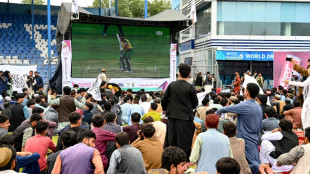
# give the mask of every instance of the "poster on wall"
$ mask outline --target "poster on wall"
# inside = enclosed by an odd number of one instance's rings
[[[274,57],[274,55],[272,51],[235,51],[217,50],[216,53],[216,60],[229,60],[248,61],[273,61]]]
[[[294,70],[293,71],[293,66],[290,62],[286,61],[286,57],[292,57],[296,62],[297,63],[303,67],[306,68],[308,64],[308,60],[310,57],[310,52],[274,52],[274,64],[273,62],[274,70],[274,86],[276,87],[280,85],[285,88],[289,87],[284,83],[285,80],[289,80],[291,77]]]

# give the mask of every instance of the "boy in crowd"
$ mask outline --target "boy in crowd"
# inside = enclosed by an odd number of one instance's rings
[[[84,174],[89,173],[104,174],[104,169],[100,155],[99,151],[95,148],[95,143],[96,137],[95,133],[90,130],[85,129],[85,130],[80,131],[77,138],[78,144],[77,144],[66,149],[60,152],[60,153],[57,158],[53,169],[52,174],[69,173],[67,174],[79,173]]]
[[[138,113],[133,113],[131,116],[132,125],[124,127],[123,126],[123,131],[127,133],[129,135],[130,139],[130,143],[134,142],[138,137],[137,133],[141,128],[141,124],[139,123],[140,121],[141,115]]]
[[[113,153],[111,157],[110,162],[109,168],[106,174],[125,173],[140,174],[144,174],[146,173],[144,164],[142,154],[139,150],[133,147],[129,144],[129,138],[128,134],[124,132],[121,132],[117,134],[115,139],[117,148]]]
[[[46,173],[46,169],[47,163],[46,156],[48,149],[51,149],[54,153],[55,151],[55,145],[50,138],[46,137],[46,133],[49,125],[48,124],[47,122],[39,121],[36,125],[35,132],[36,130],[36,135],[28,139],[25,145],[25,151],[34,153],[36,152],[40,154],[40,159],[38,160],[40,167],[41,174],[42,173]]]
[[[137,134],[139,134],[138,140],[137,138],[131,145],[136,148],[140,150],[143,156],[144,164],[147,171],[151,169],[153,169],[160,168],[161,164],[161,158],[163,151],[163,147],[161,142],[154,137],[155,131],[155,129],[152,124],[145,124],[141,126],[141,131]]]
[[[224,157],[217,161],[216,166],[217,174],[239,174],[240,172],[240,167],[236,160],[235,160],[232,158]]]
[[[0,137],[4,135],[7,135],[8,133],[9,125],[10,127],[9,117],[3,114],[0,114]]]
[[[56,151],[62,150],[63,148],[61,134],[66,131],[72,131],[77,133],[77,134],[84,128],[80,127],[82,123],[82,121],[81,114],[80,114],[76,112],[72,112],[69,117],[70,123],[70,128],[67,129],[62,132],[59,137],[58,140],[56,148]]]
[[[151,117],[155,120],[153,121],[160,121],[161,119],[161,114],[156,111],[158,107],[159,106],[155,103],[151,103],[150,111],[143,116],[142,119],[144,122],[145,118],[150,117]]]
[[[64,131],[61,135],[61,137],[64,150],[65,149],[69,147],[74,146],[76,143],[77,145],[77,133],[73,131]],[[57,158],[57,157],[61,151],[58,151],[48,156],[47,161],[47,173],[50,174],[51,174],[52,171],[54,167],[55,162]]]
[[[193,163],[197,163],[196,173],[197,172],[201,172],[216,173],[216,170],[215,165],[218,160],[223,157],[232,157],[232,153],[229,140],[228,137],[222,134],[215,129],[217,128],[219,123],[219,119],[218,115],[212,114],[206,116],[205,127],[206,125],[207,131],[198,135],[194,144],[190,158],[190,162]]]
[[[252,173],[245,156],[245,143],[243,139],[235,137],[236,133],[236,126],[233,122],[229,121],[229,122],[224,123],[223,130],[224,128],[224,134],[228,136],[230,142],[233,155],[233,158],[237,161],[241,168],[241,173],[244,174],[250,174]]]
[[[34,136],[35,132],[34,129],[37,123],[37,122],[42,121],[42,117],[38,114],[33,114],[30,118],[30,120],[25,122],[25,123],[21,125],[15,129],[12,135],[14,136],[14,146],[15,148],[18,152],[23,151],[25,151],[21,149],[24,149],[26,142],[30,137]]]
[[[95,144],[96,149],[100,152],[100,154],[104,168],[106,168],[107,170],[108,159],[106,155],[107,142],[110,141],[115,141],[115,136],[117,135],[104,129],[102,129],[102,128],[104,124],[104,117],[100,114],[95,114],[92,118],[92,124],[94,128],[92,130],[96,135],[96,139]]]
[[[292,125],[291,121],[284,119],[282,119],[279,124],[280,128],[275,129],[271,132],[264,134],[261,139],[262,140],[260,152],[260,156],[262,163],[271,165],[273,170],[281,172],[289,171],[293,169],[293,166],[285,166],[277,167],[276,164],[276,159],[281,155],[288,152],[293,148],[299,145],[299,142],[298,137],[292,130],[293,125]],[[271,142],[272,140],[275,144],[274,146]]]

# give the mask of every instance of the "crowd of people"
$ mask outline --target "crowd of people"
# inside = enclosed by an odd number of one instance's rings
[[[199,173],[220,174],[270,174],[274,172],[310,173],[310,168],[307,164],[310,151],[310,130],[307,117],[308,110],[304,111],[307,106],[309,98],[306,93],[308,89],[285,89],[281,86],[271,89],[264,89],[264,94],[259,94],[261,86],[254,83],[248,83],[245,88],[235,87],[242,91],[242,95],[234,89],[229,92],[223,92],[212,87],[212,74],[206,84],[211,92],[207,93],[201,102],[198,101],[197,92],[201,91],[187,81],[191,73],[191,67],[185,64],[179,64],[178,80],[170,83],[165,91],[159,92],[146,92],[142,89],[134,93],[130,88],[116,96],[114,89],[108,89],[106,80],[100,85],[101,101],[96,100],[85,88],[79,88],[77,84],[72,88],[65,86],[63,90],[63,95],[57,95],[55,91],[49,90],[45,94],[42,86],[37,86],[35,91],[31,88],[25,88],[22,93],[16,93],[11,97],[6,91],[2,91],[2,98],[0,102],[0,173],[15,173],[21,170],[25,173],[43,174],[78,173],[114,174],[119,173],[138,174],[142,173],[159,174]],[[303,82],[286,81],[286,83],[297,86],[307,87],[309,78]],[[52,142],[55,137],[58,143]],[[300,95],[305,95],[305,101]],[[236,79],[240,78],[236,72]],[[30,81],[29,85],[33,84],[29,76]]]

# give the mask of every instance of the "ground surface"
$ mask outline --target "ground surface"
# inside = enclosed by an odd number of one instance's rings
[[[169,63],[170,55],[170,29],[161,27],[149,27],[127,26],[122,26],[126,40],[128,39],[133,48],[131,59],[133,73],[127,73],[120,70],[120,48],[118,39],[116,34],[119,34],[119,30],[117,26],[109,25],[106,36],[102,36],[104,25],[100,24],[88,24],[72,23],[72,54],[73,58],[72,63],[72,77],[84,78],[97,77],[100,72],[101,68],[105,68],[107,71],[107,76],[117,78],[134,78],[149,77],[160,78],[169,77],[169,71],[170,67]]]

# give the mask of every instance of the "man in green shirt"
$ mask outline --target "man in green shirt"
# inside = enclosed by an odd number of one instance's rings
[[[151,110],[142,117],[143,122],[145,119],[145,118],[150,117],[151,117],[155,120],[153,121],[160,121],[161,119],[161,114],[156,111],[158,106],[157,104],[153,102],[152,104],[151,102],[151,108],[150,106]]]

